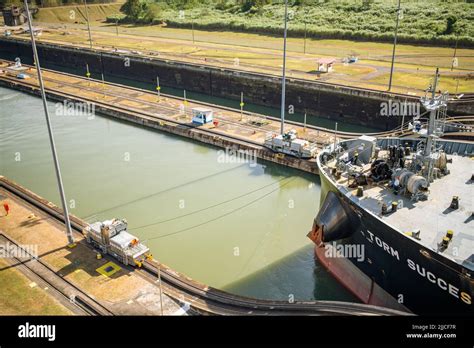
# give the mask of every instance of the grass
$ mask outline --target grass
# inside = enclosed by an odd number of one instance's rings
[[[33,19],[39,22],[56,23],[86,23],[86,14],[84,6],[78,5],[71,5],[73,6],[68,6],[45,8],[41,8]],[[90,21],[99,21],[104,20],[107,16],[111,16],[119,14],[121,5],[120,3],[114,3],[112,4],[89,4],[87,8]]]
[[[426,75],[416,74],[409,74],[401,72],[396,73],[398,74],[394,74],[393,81],[394,84],[401,87],[405,87],[423,89],[432,82],[432,78]],[[457,77],[449,76],[442,76],[439,82],[439,88],[442,92],[448,90],[451,94],[455,93],[458,81]],[[474,75],[470,77],[466,76],[459,78],[459,83],[458,92],[461,93],[471,92],[472,94],[474,83]],[[389,78],[389,74],[384,74],[370,80],[370,81],[387,85]]]
[[[91,5],[89,12],[92,19],[92,35],[96,45],[115,46],[132,49],[158,51],[167,59],[175,59],[190,62],[203,63],[204,59],[208,59],[208,64],[234,68],[235,57],[239,59],[241,69],[278,74],[281,67],[281,58],[282,38],[270,35],[238,32],[194,30],[195,44],[192,43],[193,31],[189,29],[173,28],[156,25],[139,25],[125,24],[119,25],[119,37],[115,36],[116,24],[104,23],[105,18],[112,13],[118,13],[120,4]],[[302,53],[306,42],[303,38],[290,35],[288,39],[288,67],[290,76],[315,79],[315,74],[307,74],[315,69],[315,60],[320,57],[334,57],[338,59],[354,54],[360,58],[359,63],[347,65],[336,64],[334,73],[323,76],[327,82],[342,83],[348,85],[385,90],[388,79],[387,71],[390,67],[392,47],[389,43],[326,39],[322,40],[307,38],[306,43],[306,55]],[[395,88],[399,87],[399,91],[409,88],[418,89],[426,89],[436,67],[441,67],[443,75],[451,74],[450,69],[454,48],[421,46],[397,44],[395,71]],[[62,32],[44,32],[42,39],[87,45],[84,21],[70,20],[67,12],[79,6],[67,6],[40,10],[37,21],[61,24],[69,27]],[[474,91],[474,82],[468,78],[474,69],[474,49],[458,48],[457,55],[459,62],[459,67],[452,72],[456,75],[461,75],[459,91]],[[442,76],[447,86],[455,89],[457,84],[455,77]],[[407,78],[412,73],[414,78]]]
[[[321,39],[347,39],[365,41],[392,42],[395,23],[397,2],[393,0],[377,0],[373,1],[353,0],[336,0],[315,1],[307,0],[305,1],[290,1],[288,31],[290,35],[302,37],[306,34],[310,37]],[[225,0],[194,1],[190,6],[174,5],[177,1],[169,0],[157,1],[162,9],[155,17],[154,23],[166,22],[167,26],[189,28],[193,25],[197,29],[237,31],[280,35],[283,30],[282,19],[284,15],[283,1],[267,0],[268,5],[255,5],[251,7],[244,5],[253,1]],[[457,39],[455,33],[459,33],[458,42],[462,45],[474,48],[474,26],[471,15],[474,8],[474,4],[463,2],[450,2],[438,0],[428,0],[422,1],[404,0],[402,4],[403,15],[399,27],[399,41],[407,43],[442,45],[453,45]],[[140,16],[134,22],[143,20]],[[127,17],[126,20],[134,20]]]
[[[237,46],[241,43],[246,45],[248,37],[257,37],[268,47],[277,47],[282,41],[275,38],[262,39],[261,35],[238,33],[195,32],[195,37],[207,36],[211,34],[235,45],[211,44],[200,41],[193,45],[191,41],[168,39],[174,37],[174,33],[182,34],[180,29],[171,29],[155,27],[135,27],[125,26],[120,28],[121,35],[118,37],[106,27],[96,23],[93,29],[94,45],[119,46],[125,48],[160,52],[162,58],[202,63],[208,58],[208,64],[234,68],[235,57],[239,59],[239,68],[262,72],[270,72],[280,75],[281,63],[281,50],[253,47]],[[347,65],[336,63],[334,73],[325,76],[326,82],[342,83],[348,85],[379,89],[385,89],[388,81],[387,74],[390,64],[391,46],[381,43],[369,43],[365,48],[372,59],[361,58],[358,63]],[[410,54],[412,61],[405,59],[396,60],[394,85],[404,90],[410,88],[423,90],[427,87],[437,65],[443,58],[452,54],[452,50],[445,48],[422,47],[401,45],[396,50],[403,58]],[[338,48],[337,52],[352,52],[356,46],[361,50],[363,43],[338,40],[312,40],[307,42],[309,54],[304,55],[294,51],[289,52],[287,63],[291,76],[315,79],[315,74],[307,74],[315,70],[316,58],[330,55],[313,53],[314,51],[326,53],[331,52],[327,47]],[[464,49],[458,51],[461,69],[454,69],[453,74],[465,77],[460,79],[459,91],[474,91],[474,82],[468,78],[470,72],[469,68],[474,70],[474,50]],[[83,30],[68,30],[69,35],[62,35],[59,31],[45,32],[40,39],[87,45],[87,36]],[[425,62],[432,65],[420,65],[414,63],[416,56],[426,57]],[[440,70],[443,75],[451,74],[450,63]],[[452,94],[457,84],[453,77],[448,85]],[[291,38],[290,42],[294,45],[303,40]],[[155,35],[145,35],[150,28],[154,29]],[[161,33],[166,37],[165,41],[160,38]],[[412,73],[416,78],[406,78]],[[332,57],[343,58],[339,54]]]
[[[19,271],[13,267],[5,270],[0,271],[0,314],[5,315],[69,315],[72,313],[63,306],[43,289],[37,286],[32,288],[28,285],[32,282]],[[10,265],[3,260],[0,260],[0,268]]]
[[[350,40],[325,40],[307,39],[306,44],[306,53],[321,56],[331,56],[341,58],[355,53],[361,59],[377,62],[390,62],[393,45],[386,43],[349,41]],[[257,34],[234,32],[221,32],[194,30],[196,45],[203,43],[213,43],[227,45],[231,44],[241,48],[250,47],[282,51],[282,38]],[[451,60],[454,52],[453,48],[442,47],[420,46],[399,44],[396,51],[398,63],[432,66],[451,67]],[[188,29],[180,29],[155,26],[142,26],[122,25],[119,29],[120,33],[125,33],[131,35],[187,40],[187,43],[180,43],[176,49],[185,49],[192,37],[192,31]],[[457,49],[460,69],[474,70],[474,49]],[[304,39],[289,36],[287,46],[289,52],[303,54],[304,46]],[[115,27],[110,27],[101,23],[96,23],[95,28],[101,31],[115,32]],[[167,49],[166,46],[160,49]]]
[[[327,39],[323,40],[308,38],[306,53],[313,54],[340,57],[356,54],[359,58],[377,61],[390,61],[392,45],[391,43],[367,42]],[[231,42],[236,45],[281,50],[282,44],[281,37],[239,32],[231,32],[194,30],[196,42],[208,42],[224,44]],[[397,62],[420,65],[450,67],[454,48],[442,47],[418,46],[400,43],[397,47]],[[36,21],[46,23],[59,23],[67,25],[85,24],[82,6],[61,7],[40,9]],[[179,29],[154,25],[130,25],[124,24],[119,27],[121,34],[125,32],[130,34],[157,37],[191,40],[193,31],[189,29]],[[93,27],[98,28],[103,31],[115,32],[115,25],[103,23],[106,17],[119,13],[120,4],[89,5],[89,13]],[[457,53],[461,69],[474,70],[474,50],[458,48]],[[296,37],[290,33],[288,41],[288,51],[303,53],[304,47],[304,38]],[[68,12],[77,8],[76,19],[71,19]]]

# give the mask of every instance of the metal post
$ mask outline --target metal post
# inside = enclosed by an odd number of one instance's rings
[[[102,73],[101,72],[102,82],[103,98],[105,98],[105,85],[104,74]]]
[[[336,121],[335,125],[334,140],[334,149],[333,147],[334,154],[336,150],[337,138],[338,123]]]
[[[91,50],[92,48],[92,41],[90,25],[89,18],[88,10],[86,0],[84,0],[85,11],[87,24],[88,30],[89,39],[90,45]]]
[[[68,209],[61,175],[59,162],[56,150],[55,142],[48,109],[47,104],[45,91],[42,74],[35,41],[32,23],[32,19],[30,14],[27,0],[24,0],[25,7],[31,39],[32,48],[37,71],[38,78],[43,104],[50,142],[58,185],[65,221],[66,230],[69,246],[73,248],[74,243]]]
[[[90,80],[91,72],[90,74],[88,63],[86,63],[86,78],[87,76],[89,87],[90,85]]]
[[[284,37],[283,58],[283,63],[282,82],[282,86],[281,107],[281,133],[283,136],[284,132],[285,109],[285,94],[286,72],[286,51],[287,31],[287,27],[288,5],[288,0],[285,0],[284,25]]]
[[[306,54],[306,47],[307,31],[307,24],[305,20],[304,25],[304,54]]]
[[[405,98],[403,111],[402,115],[401,130],[401,134],[403,134],[404,124],[405,117],[407,109],[407,98],[406,100]]]
[[[394,36],[394,40],[392,56],[391,66],[389,82],[388,91],[390,91],[392,86],[392,82],[394,66],[395,55],[397,40],[397,35],[399,23],[400,13],[401,4],[401,0],[398,0],[398,5],[397,14],[395,31]]]
[[[118,36],[119,35],[118,24],[119,19],[117,17],[116,22],[116,35]]]
[[[183,97],[184,101],[183,103],[184,107],[183,110],[185,116],[186,116],[186,112],[187,100],[186,95],[186,91],[185,89],[183,95],[184,99]]]
[[[455,47],[453,55],[452,63],[451,67],[451,71],[453,71],[455,59],[456,59],[456,55],[458,43],[458,39],[459,35],[456,35],[456,40]]]
[[[163,316],[163,301],[162,297],[163,293],[162,289],[161,274],[160,267],[161,269],[161,263],[159,263],[158,266],[158,279],[159,283],[160,299],[160,304],[161,316]]]
[[[439,72],[439,68],[437,66],[435,74],[434,83],[432,89],[432,99],[433,101],[436,95],[436,90],[438,83]]]
[[[431,149],[433,142],[433,134],[435,126],[435,121],[437,113],[437,108],[432,108],[430,111],[427,133],[426,148],[425,146],[424,155],[427,157],[431,155]],[[436,91],[438,84],[439,72],[439,68],[436,68],[435,76],[432,88],[432,93],[431,97],[430,104],[435,103]],[[430,181],[431,180],[428,180],[428,186]]]
[[[240,114],[240,121],[244,120],[243,119],[243,109],[244,105],[243,98],[243,92],[241,92],[240,110],[241,111]]]
[[[156,87],[158,99],[159,102],[160,96],[160,91],[161,89],[159,81],[159,77],[157,75],[156,82]]]
[[[306,134],[306,130],[307,118],[307,114],[305,111],[304,116],[304,131]]]

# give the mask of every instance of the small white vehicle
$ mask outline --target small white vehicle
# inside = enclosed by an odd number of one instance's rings
[[[192,114],[193,118],[192,119],[192,123],[198,125],[202,125],[213,122],[213,110],[209,109],[197,107],[192,109]]]
[[[27,74],[23,73],[19,73],[16,77],[19,79],[28,79],[31,77]]]
[[[128,224],[125,219],[114,219],[101,222],[97,222],[87,225],[82,231],[88,243],[99,249],[104,254],[109,254],[124,264],[141,267],[144,261],[152,258],[149,248],[138,240],[139,239],[127,231]]]
[[[304,159],[314,158],[317,154],[317,148],[315,144],[311,144],[309,141],[302,139],[297,138],[297,133],[294,129],[282,135],[268,134],[263,145],[269,148],[276,152],[291,155],[300,158],[306,158]]]

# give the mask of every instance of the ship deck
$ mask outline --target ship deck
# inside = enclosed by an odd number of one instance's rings
[[[395,195],[388,184],[383,185],[374,183],[364,186],[364,195],[360,198],[356,196],[356,190],[348,187],[347,174],[343,173],[342,177],[337,182],[339,188],[362,207],[381,217],[384,221],[402,233],[420,230],[420,243],[434,251],[438,251],[440,243],[448,230],[452,230],[454,235],[452,240],[442,254],[469,269],[474,271],[474,219],[473,212],[474,182],[470,179],[474,171],[474,162],[472,158],[465,156],[447,156],[454,161],[447,166],[451,173],[430,183],[428,199],[423,201],[412,201],[410,197],[402,194]],[[381,207],[384,202],[390,208],[392,201],[399,202],[397,211],[381,216]],[[449,207],[453,196],[459,196],[459,209],[454,210]],[[370,164],[366,165],[370,168]]]

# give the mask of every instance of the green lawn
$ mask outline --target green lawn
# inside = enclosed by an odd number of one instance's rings
[[[393,84],[398,86],[410,88],[417,88],[422,89],[427,87],[432,82],[432,78],[426,75],[412,74],[397,72],[393,78]],[[458,81],[456,77],[450,76],[441,76],[438,87],[442,91],[448,91],[452,94],[455,94]],[[474,90],[474,75],[469,78],[465,76],[460,78],[459,80],[458,93],[471,92]],[[387,84],[389,79],[389,74],[384,74],[370,80],[372,82]]]
[[[0,315],[71,315],[70,311],[62,305],[55,299],[46,292],[48,291],[38,287],[30,287],[31,281],[19,271],[14,268],[10,268],[0,271]],[[0,270],[9,265],[5,261],[0,259]]]

